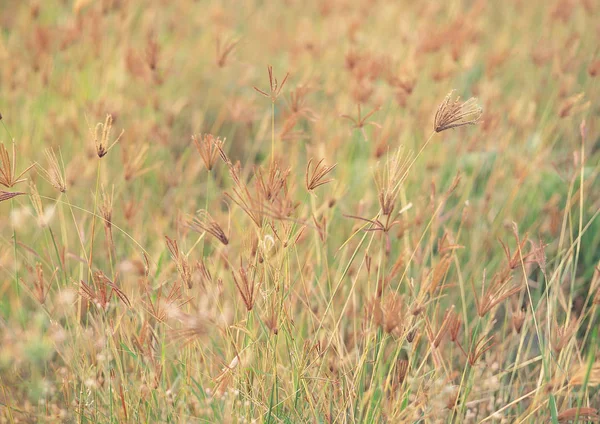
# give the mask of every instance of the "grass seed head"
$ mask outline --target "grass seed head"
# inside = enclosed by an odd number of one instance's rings
[[[434,122],[434,130],[438,133],[448,129],[454,128],[467,125],[473,125],[478,122],[484,110],[477,104],[477,99],[473,98],[461,103],[459,96],[452,102],[453,90],[446,97],[439,106],[435,115]]]

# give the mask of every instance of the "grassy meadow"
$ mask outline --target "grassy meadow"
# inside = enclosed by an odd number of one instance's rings
[[[600,423],[600,253],[600,3],[594,0],[459,0],[432,2],[371,0],[201,1],[67,0],[43,1],[0,0],[0,423]]]

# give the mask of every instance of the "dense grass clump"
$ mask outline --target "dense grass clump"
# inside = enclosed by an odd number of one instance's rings
[[[343,0],[266,2],[87,0],[45,2],[3,1],[0,21],[0,422],[124,423],[129,422],[325,423],[600,422],[600,218],[600,96],[599,3],[589,0],[400,2]]]

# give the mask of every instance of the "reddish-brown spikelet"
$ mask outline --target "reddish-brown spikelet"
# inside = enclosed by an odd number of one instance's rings
[[[223,146],[225,140],[222,140],[218,137],[215,138],[212,134],[205,134],[201,135],[193,135],[192,139],[198,151],[207,170],[211,171],[216,163],[219,153]]]
[[[0,191],[0,202],[1,202],[12,199],[13,198],[20,195],[24,195],[26,193],[18,192],[8,192]]]
[[[268,98],[270,98],[273,103],[275,102],[287,80],[289,73],[286,74],[280,85],[277,79],[273,75],[273,69],[271,65],[268,66],[269,84],[269,91],[268,93],[256,87],[253,88],[259,93]]]
[[[481,297],[479,297],[472,282],[471,282],[476,304],[478,315],[482,317],[492,310],[496,306],[503,302],[510,297],[520,292],[523,287],[520,284],[510,285],[511,280],[511,276],[503,273],[497,274],[492,278],[492,282],[486,290],[485,283],[485,270],[482,283],[482,292]]]
[[[27,179],[21,178],[35,165],[31,165],[19,174],[17,176],[15,168],[17,156],[15,143],[13,141],[12,155],[12,159],[3,143],[0,143],[0,185],[1,185],[7,188],[11,188],[15,185],[26,180]]]
[[[192,287],[192,275],[190,267],[187,259],[183,253],[179,249],[177,241],[166,236],[165,237],[167,247],[172,257],[176,264],[179,275],[183,282],[185,282],[189,289]]]
[[[248,270],[241,265],[237,272],[232,271],[234,282],[242,299],[247,311],[251,311],[254,307],[258,290],[260,287],[260,281],[257,282],[257,274],[256,269],[252,268]]]
[[[110,135],[112,128],[113,118],[111,114],[107,114],[104,123],[97,123],[93,130],[89,127],[89,131],[95,146],[97,156],[100,158],[104,157],[120,140],[125,130],[122,130],[118,137],[111,143],[110,140]]]
[[[195,216],[188,218],[187,223],[188,227],[194,231],[200,233],[204,232],[208,233],[212,235],[224,245],[228,245],[229,240],[225,233],[221,227],[212,217],[206,210],[202,209],[197,212]]]
[[[53,187],[62,193],[66,193],[67,189],[65,177],[60,165],[57,157],[53,149],[49,148],[44,151],[46,158],[48,162],[48,169],[43,168],[38,165],[38,169],[43,178],[47,180]]]
[[[220,36],[216,37],[216,63],[219,68],[223,68],[226,64],[228,58],[240,41],[240,39],[234,38],[228,39],[224,42]]]
[[[311,167],[313,160],[314,159],[310,159],[307,165],[305,176],[305,181],[306,187],[308,191],[312,191],[318,187],[326,184],[334,180],[332,179],[323,179],[338,165],[336,164],[330,166],[322,165],[324,159],[320,160],[312,170]]]

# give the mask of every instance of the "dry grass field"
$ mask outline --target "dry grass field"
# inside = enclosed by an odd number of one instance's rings
[[[333,0],[239,1],[186,0],[0,0],[0,423],[600,423],[600,85],[600,3],[596,0],[462,0],[440,1]]]

